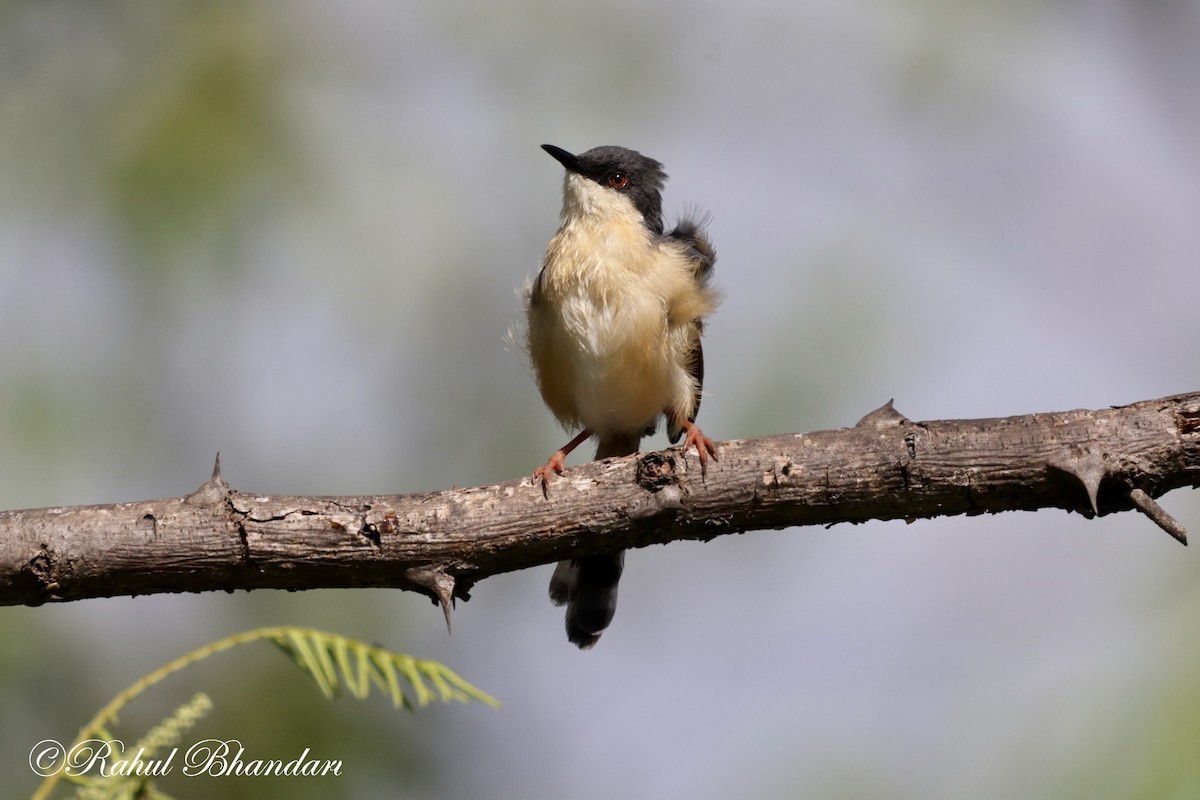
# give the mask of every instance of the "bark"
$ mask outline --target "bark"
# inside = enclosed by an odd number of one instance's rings
[[[588,554],[762,529],[1053,508],[1094,516],[1137,509],[1185,545],[1185,529],[1153,500],[1174,488],[1200,485],[1200,392],[1108,408],[989,419],[911,422],[887,404],[850,428],[719,443],[719,457],[702,476],[695,454],[674,449],[600,461],[573,468],[551,483],[549,498],[528,478],[481,487],[396,496],[326,497],[263,496],[235,490],[219,476],[219,457],[212,478],[189,496],[141,502],[0,512],[0,604],[30,604],[148,593],[273,588],[392,587],[420,591],[440,602],[448,617],[453,597],[467,599],[472,584],[488,576]]]

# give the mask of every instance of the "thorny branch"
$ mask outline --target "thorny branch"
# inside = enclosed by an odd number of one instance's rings
[[[472,585],[488,576],[588,554],[684,539],[707,540],[723,534],[795,526],[1058,508],[1093,516],[1137,509],[1185,545],[1186,530],[1153,499],[1175,488],[1200,485],[1200,392],[1108,408],[989,419],[912,422],[886,404],[851,428],[725,442],[702,480],[694,454],[675,449],[596,462],[571,469],[552,483],[549,499],[527,478],[481,487],[396,496],[328,497],[263,496],[236,490],[221,478],[219,457],[211,479],[188,496],[141,502],[0,512],[0,604],[29,604],[148,593],[273,588],[392,587],[420,591],[441,603],[448,621],[453,598],[467,599]]]

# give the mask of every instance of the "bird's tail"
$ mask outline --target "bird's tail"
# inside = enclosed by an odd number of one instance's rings
[[[555,605],[566,605],[565,625],[569,641],[584,650],[593,647],[610,623],[616,611],[618,585],[624,566],[624,550],[615,553],[587,556],[557,563],[549,588],[549,595]],[[633,454],[638,451],[641,437],[640,433],[611,437],[599,440],[595,458],[599,459]]]

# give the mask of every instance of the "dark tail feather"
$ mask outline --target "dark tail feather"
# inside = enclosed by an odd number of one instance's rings
[[[550,598],[555,605],[567,605],[565,620],[568,639],[582,649],[588,649],[595,645],[615,614],[618,585],[624,566],[624,550],[616,553],[588,556],[557,563],[549,588]],[[596,454],[597,459],[626,455],[637,452],[641,437],[640,433],[604,439],[599,442]]]
[[[614,554],[591,556],[558,563],[550,584],[551,599],[557,605],[567,604],[565,623],[569,641],[584,650],[594,646],[611,621],[616,609],[618,582],[624,565],[624,550]]]

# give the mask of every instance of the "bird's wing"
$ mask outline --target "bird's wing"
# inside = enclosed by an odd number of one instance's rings
[[[716,255],[711,242],[704,233],[702,221],[686,218],[679,221],[675,228],[666,235],[684,246],[685,252],[693,266],[693,279],[702,286],[707,286],[714,270]],[[694,422],[699,411],[703,386],[704,366],[701,338],[703,327],[702,321],[698,319],[690,323],[688,333],[688,349],[686,355],[686,366],[695,383],[694,399],[688,421]],[[682,426],[668,421],[668,439],[675,444],[682,435]]]

